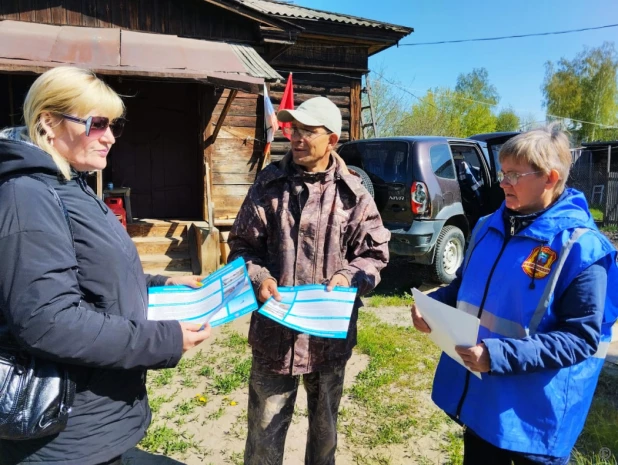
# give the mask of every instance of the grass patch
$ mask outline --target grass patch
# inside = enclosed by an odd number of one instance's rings
[[[176,410],[179,415],[183,416],[191,414],[194,410],[196,405],[194,401],[192,399],[190,400],[186,400],[180,403],[176,406]]]
[[[243,465],[244,461],[244,452],[234,452],[229,455],[229,457],[224,461],[227,463],[234,465]]]
[[[394,465],[390,457],[382,454],[374,454],[366,455],[368,454],[355,453],[353,459],[355,465]]]
[[[441,449],[446,455],[446,463],[450,465],[463,465],[463,453],[464,449],[463,438],[463,429],[459,429],[454,432],[449,431],[446,436],[446,443],[442,445]]]
[[[440,352],[434,345],[426,343],[428,338],[412,328],[395,326],[380,322],[373,314],[367,311],[360,311],[357,351],[370,356],[369,366],[358,375],[355,384],[349,391],[353,401],[362,408],[354,420],[345,430],[351,442],[367,445],[371,448],[384,445],[403,443],[410,437],[413,431],[428,431],[447,420],[446,415],[440,415],[441,422],[437,423],[433,420],[433,414],[425,410],[433,376]]]
[[[156,387],[160,387],[169,385],[172,381],[174,375],[175,369],[161,369],[163,370],[156,371],[153,377],[151,382],[152,386]]]
[[[594,399],[583,430],[575,447],[574,460],[575,465],[601,464],[616,465],[618,458],[618,379],[617,370],[604,369],[600,376]]]
[[[224,349],[219,354],[206,356],[200,350],[189,358],[183,358],[175,368],[155,371],[148,377],[147,388],[149,394],[153,420],[145,438],[140,442],[139,447],[146,451],[181,457],[193,449],[199,453],[203,453],[202,449],[187,432],[186,426],[197,423],[208,429],[208,422],[218,420],[225,412],[225,407],[221,406],[215,411],[207,415],[201,409],[217,399],[213,396],[230,394],[234,391],[247,385],[251,366],[250,350],[246,338],[239,333],[225,329],[221,337],[214,343]],[[202,393],[176,396],[179,391],[169,394],[170,386],[179,386],[192,389],[199,388]],[[234,455],[226,457],[233,463],[242,463],[242,456]],[[237,402],[226,402],[233,407]],[[246,416],[242,422],[246,423]]]
[[[200,450],[194,440],[184,432],[178,432],[177,429],[170,428],[164,425],[159,425],[149,429],[146,436],[140,443],[140,447],[149,452],[160,453],[167,455],[174,453],[184,454],[190,449]]]
[[[251,358],[248,358],[234,363],[232,371],[223,375],[216,375],[213,380],[212,388],[215,394],[220,394],[224,395],[229,394],[240,387],[248,384],[251,366]]]
[[[172,396],[167,396],[161,395],[163,396],[158,396],[150,398],[149,399],[149,403],[151,410],[154,414],[158,413],[160,410],[162,405],[171,401],[172,400]]]
[[[235,352],[243,352],[247,349],[248,345],[248,338],[235,331],[229,331],[225,333],[225,338],[221,340],[217,340],[216,344],[227,349],[230,349]]]
[[[225,412],[225,407],[221,406],[214,412],[210,413],[207,417],[207,419],[212,420],[216,420],[222,417]]]
[[[404,292],[403,295],[391,294],[392,295],[382,294],[373,294],[368,297],[365,302],[367,306],[379,308],[379,307],[396,306],[411,306],[413,301],[412,295],[407,292]]]
[[[612,225],[608,225],[600,228],[601,231],[612,233],[618,232],[618,226]]]
[[[603,221],[604,215],[603,211],[602,210],[598,208],[593,207],[589,209],[591,210],[590,211],[594,220],[597,221]]]

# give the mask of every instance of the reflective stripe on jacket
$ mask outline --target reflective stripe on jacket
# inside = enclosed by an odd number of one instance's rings
[[[457,300],[457,308],[481,318],[478,342],[484,341],[490,354],[498,358],[503,347],[515,345],[525,361],[482,376],[482,380],[470,375],[462,366],[443,354],[436,373],[432,397],[436,404],[485,440],[500,448],[527,453],[563,457],[569,454],[584,424],[611,336],[611,326],[616,318],[616,288],[618,284],[618,269],[615,263],[616,251],[603,235],[599,233],[590,217],[583,194],[569,189],[568,194],[527,227],[507,241],[502,218],[504,206],[494,214],[479,221],[472,238],[464,264]],[[574,279],[590,266],[601,261],[607,265],[607,294],[603,324],[589,350],[590,356],[580,363],[547,367],[535,352],[537,345],[526,343],[539,335],[562,330],[557,324],[561,310],[560,299]],[[562,350],[570,350],[568,337],[564,339]]]

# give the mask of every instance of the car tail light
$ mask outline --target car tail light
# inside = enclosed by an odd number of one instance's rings
[[[431,204],[428,191],[426,185],[422,182],[413,182],[410,192],[411,206],[411,211],[415,214],[426,216],[430,216]]]

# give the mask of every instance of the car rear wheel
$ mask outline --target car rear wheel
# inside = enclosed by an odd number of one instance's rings
[[[447,284],[454,280],[457,270],[463,261],[464,255],[465,238],[461,230],[455,226],[448,225],[444,227],[441,232],[436,243],[435,258],[433,266],[433,274],[435,279],[439,282]]]
[[[349,169],[355,172],[361,177],[361,181],[363,185],[369,193],[373,199],[375,197],[373,185],[373,184],[367,173],[363,170],[355,166],[348,166]]]

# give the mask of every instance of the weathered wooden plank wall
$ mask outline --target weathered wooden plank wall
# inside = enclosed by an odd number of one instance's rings
[[[212,193],[214,208],[215,225],[221,226],[230,225],[237,213],[262,164],[262,156],[264,144],[263,115],[263,101],[261,96],[239,93],[231,107],[219,134],[214,146],[206,148],[205,159],[210,165]],[[330,74],[308,74],[304,72],[299,72],[293,76],[296,107],[306,100],[316,96],[327,96],[341,109],[343,121],[341,143],[349,140],[353,131],[357,139],[360,132],[359,120],[360,114],[360,79]],[[289,149],[289,142],[278,130],[271,149],[271,161],[278,161]],[[278,108],[285,86],[285,82],[271,84],[269,94],[275,107]],[[230,91],[223,91],[219,95],[217,104],[214,109],[211,126],[215,125]],[[287,79],[287,73],[279,72]]]
[[[368,65],[368,46],[363,45],[355,46],[348,44],[331,40],[326,38],[320,41],[314,40],[301,40],[278,56],[271,64],[274,68],[292,66],[298,68],[310,68],[316,70],[331,71],[335,73],[346,70],[363,73],[367,71]]]
[[[0,19],[6,19],[49,24],[108,28],[115,27],[133,30],[168,34],[205,39],[232,39],[238,42],[255,43],[259,41],[258,23],[200,0],[56,0],[0,0]]]
[[[215,221],[215,225],[229,225],[236,216],[249,188],[253,183],[260,167],[263,150],[263,98],[257,95],[239,92],[234,100],[226,117],[214,145],[205,147],[205,161],[210,164],[210,178]],[[214,127],[229,95],[228,89],[216,93],[215,99],[217,103],[213,110],[210,127]]]

